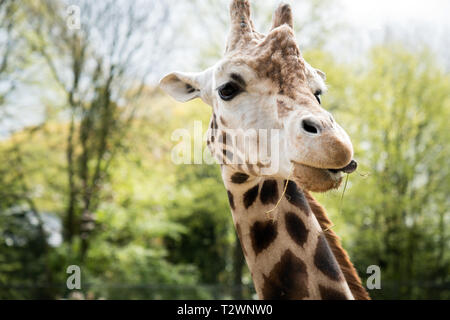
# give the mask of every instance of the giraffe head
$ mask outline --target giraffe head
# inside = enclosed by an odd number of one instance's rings
[[[325,92],[325,73],[312,67],[304,60],[296,43],[293,28],[291,7],[282,3],[274,13],[272,27],[269,33],[264,36],[256,31],[250,18],[250,6],[248,0],[232,0],[230,8],[231,28],[224,57],[217,63],[203,72],[193,73],[173,72],[164,77],[160,83],[161,87],[176,99],[183,102],[198,97],[213,107],[208,143],[213,154],[224,163],[250,175],[271,175],[284,178],[293,178],[302,188],[313,191],[324,191],[338,187],[342,180],[342,172],[350,173],[354,171],[357,165],[353,159],[353,147],[347,134],[336,122],[330,113],[321,107],[320,95]]]

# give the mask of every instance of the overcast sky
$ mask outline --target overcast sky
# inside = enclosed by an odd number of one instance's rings
[[[355,37],[354,41],[349,40],[350,50],[354,49],[354,54],[360,54],[359,49],[367,49],[376,42],[388,38],[402,42],[411,48],[420,49],[426,46],[430,48],[437,54],[439,62],[448,70],[450,70],[450,0],[339,0],[343,10],[342,20],[354,27],[351,37]],[[351,56],[352,52],[346,51]],[[347,34],[342,36],[351,36]]]
[[[322,15],[326,23],[328,20],[345,25],[345,28],[338,30],[327,43],[329,50],[350,61],[364,56],[364,51],[370,48],[374,44],[388,39],[402,42],[413,48],[419,49],[428,46],[438,54],[443,65],[450,71],[450,0],[330,0],[330,8],[325,8]],[[179,39],[174,39],[175,43],[184,42],[182,49],[177,49],[175,61],[171,60],[169,64],[163,62],[155,77],[159,77],[174,69],[188,69],[192,70],[195,57],[199,57],[198,47],[204,44],[208,45],[211,40],[218,41],[220,45],[224,45],[229,23],[228,14],[228,8],[229,0],[212,0],[213,6],[198,9],[194,6],[190,7],[191,11],[178,7],[176,14],[178,20],[186,19],[190,23],[182,22],[184,35]],[[283,0],[293,5],[293,13],[297,21],[304,21],[305,5],[309,2],[301,0]],[[260,20],[262,12],[253,12],[252,16],[258,30],[265,33],[271,24]],[[280,0],[265,0],[258,5],[269,12],[275,9]],[[298,34],[299,44],[302,49],[308,47],[308,41],[305,41],[304,34]],[[205,63],[213,64],[214,59]],[[210,38],[206,37],[208,33]]]
[[[346,19],[358,25],[368,28],[380,28],[387,23],[395,22],[403,24],[412,23],[424,23],[432,25],[438,28],[450,25],[450,0],[340,0],[345,8],[345,15]]]

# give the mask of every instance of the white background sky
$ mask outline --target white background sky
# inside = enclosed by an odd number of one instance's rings
[[[386,28],[390,28],[391,32],[391,36],[395,36],[396,41],[401,41],[413,48],[419,49],[427,46],[435,52],[440,63],[448,70],[450,70],[450,0],[336,0],[340,2],[342,9],[342,19],[345,23],[354,27],[353,35],[347,35],[347,37],[355,37],[353,44],[347,52],[348,55],[361,53],[357,49],[368,49],[375,41],[380,41],[385,34]]]
[[[388,36],[396,40],[400,39],[414,48],[429,47],[439,55],[444,66],[450,71],[450,0],[330,0],[331,11],[323,13],[323,17],[343,24],[347,27],[329,41],[330,48],[334,51],[350,60],[363,56],[363,52],[378,41],[382,41]],[[208,39],[204,37],[205,32],[214,34],[214,39],[224,44],[228,25],[228,8],[229,0],[210,0],[215,5],[200,12],[187,12],[182,8],[175,14],[182,19],[188,16],[190,23],[183,28],[188,34],[181,39],[186,41],[181,50],[176,53],[177,59],[171,63],[173,68],[164,64],[157,76],[174,68],[189,68],[192,64],[191,57],[199,54],[191,49],[198,48],[199,43],[207,43]],[[283,2],[291,3],[293,7],[293,13],[298,20],[302,20],[304,6],[309,1],[301,0],[283,0]],[[253,4],[257,2],[267,10],[274,10],[281,0],[252,0]],[[263,32],[267,31],[270,25],[261,24],[260,15],[253,10],[252,15],[258,30]],[[217,18],[216,24],[204,22],[210,17]],[[299,44],[301,48],[307,46],[299,34]],[[198,3],[209,2],[205,0],[197,0]],[[175,38],[174,42],[181,42]],[[208,15],[204,19],[202,15]],[[216,15],[222,15],[218,19]],[[386,28],[391,28],[387,32]]]
[[[440,28],[446,24],[447,28],[450,24],[450,0],[340,0],[345,8],[345,14],[346,20],[351,21],[355,24],[369,28],[381,28],[384,24],[393,22],[402,23],[425,23]]]

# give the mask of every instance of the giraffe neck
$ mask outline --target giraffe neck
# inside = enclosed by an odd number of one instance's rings
[[[322,230],[326,230],[325,234],[328,242],[335,257],[336,258],[354,298],[357,300],[370,300],[370,297],[367,291],[363,286],[357,272],[350,259],[346,251],[343,249],[339,238],[332,229],[333,225],[329,219],[324,209],[312,196],[309,192],[304,192],[309,205],[320,225]]]
[[[312,211],[304,194],[293,181],[287,182],[286,194],[281,200],[276,209],[269,213],[266,212],[275,207],[284,189],[286,181],[282,179],[251,176],[237,171],[228,166],[222,166],[222,175],[229,199],[234,223],[238,234],[246,261],[251,273],[255,288],[260,299],[353,299],[352,293],[337,261],[328,244],[327,240],[317,219]]]

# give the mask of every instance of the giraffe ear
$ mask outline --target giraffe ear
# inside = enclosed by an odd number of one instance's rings
[[[315,69],[318,75],[325,81],[326,79],[326,74],[322,71],[318,69]]]
[[[209,70],[205,70],[207,71],[197,73],[193,73],[173,72],[167,75],[160,80],[160,87],[166,92],[170,95],[177,100],[181,102],[186,102],[195,98],[200,97],[206,102],[208,103],[208,93],[208,81]]]

